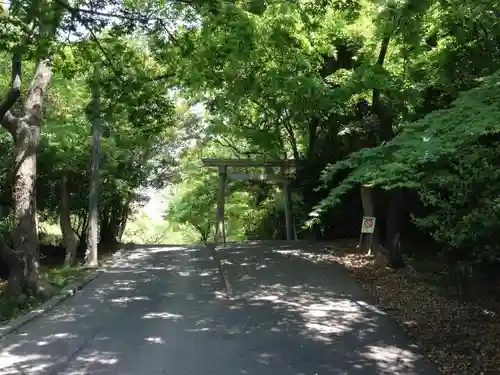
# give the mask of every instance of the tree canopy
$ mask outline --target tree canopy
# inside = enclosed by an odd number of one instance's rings
[[[298,168],[288,176],[292,182],[295,226],[300,238],[325,239],[358,235],[360,216],[378,216],[377,242],[396,268],[403,265],[400,232],[408,238],[424,237],[443,248],[466,252],[471,262],[496,261],[500,253],[495,241],[498,225],[497,199],[498,97],[500,74],[498,3],[492,0],[455,1],[376,0],[222,1],[83,1],[79,2],[16,0],[2,6],[0,33],[1,86],[6,90],[0,109],[3,128],[0,144],[5,156],[0,163],[2,194],[3,261],[11,268],[37,256],[36,220],[55,222],[77,235],[80,253],[86,248],[91,174],[91,122],[100,121],[99,216],[100,242],[119,243],[128,222],[148,199],[143,192],[168,187],[172,193],[163,210],[169,227],[190,232],[187,238],[206,241],[213,236],[217,186],[217,175],[201,167],[201,157],[229,157],[260,160],[294,158]],[[284,238],[282,191],[271,183],[234,181],[229,184],[226,217],[229,238]],[[30,246],[20,244],[22,236],[30,235]],[[36,176],[36,189],[28,183],[30,176]],[[100,65],[98,81],[93,72]]]
[[[358,245],[383,256],[391,268],[404,269],[418,244],[417,256],[430,256],[460,280],[488,275],[488,285],[498,283],[497,269],[500,263],[499,147],[500,119],[500,3],[496,0],[250,0],[126,0],[9,0],[0,5],[0,169],[0,275],[12,295],[51,295],[42,270],[52,262],[70,267],[88,259],[98,237],[101,254],[127,240],[150,242],[209,242],[214,241],[218,186],[218,172],[202,167],[201,158],[238,158],[248,160],[294,159],[297,167],[287,175],[292,192],[294,226],[298,238],[319,241],[358,237],[362,216],[375,216],[377,225],[371,240]],[[286,238],[283,189],[271,181],[230,181],[227,186],[225,225],[228,240]],[[263,172],[258,168],[236,168],[234,172]],[[58,228],[55,239],[47,228]]]

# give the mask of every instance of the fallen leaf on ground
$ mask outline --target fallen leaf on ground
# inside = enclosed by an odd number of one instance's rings
[[[419,273],[411,274],[390,270],[363,254],[341,253],[330,255],[333,260],[343,265],[360,284],[363,288],[375,296],[380,307],[390,313],[410,336],[426,351],[430,359],[434,361],[445,375],[470,374],[500,374],[500,303],[489,301],[488,307],[476,301],[460,302],[454,298],[440,293],[423,280]]]

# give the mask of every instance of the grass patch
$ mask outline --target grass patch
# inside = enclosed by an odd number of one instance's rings
[[[44,278],[55,288],[57,292],[61,290],[68,285],[72,283],[82,279],[85,275],[85,270],[79,266],[75,267],[68,267],[58,266],[60,267],[42,268],[41,272]]]
[[[52,286],[52,292],[51,296],[43,298],[43,297],[24,294],[16,295],[18,296],[8,295],[2,292],[7,283],[5,280],[0,279],[0,326],[10,320],[28,312],[49,299],[52,296],[58,293],[67,286],[81,280],[89,273],[94,271],[85,269],[79,263],[73,267],[65,267],[62,265],[51,266],[42,264],[40,267],[40,275],[43,280]],[[99,248],[99,261],[103,262],[110,258],[121,246],[117,244],[113,246]]]
[[[0,293],[0,325],[12,319],[29,311],[50,298],[51,297],[44,297],[29,295],[23,293],[19,295],[8,295],[5,293]],[[69,267],[58,266],[54,267],[41,267],[40,271],[41,277],[51,285],[53,289],[53,294],[56,294],[68,285],[82,279],[85,275],[87,271],[80,267]],[[6,283],[5,281],[0,281],[0,287],[4,287]]]
[[[17,296],[0,294],[0,325],[32,309],[42,302],[40,299],[34,296],[28,296],[24,294],[21,294]]]

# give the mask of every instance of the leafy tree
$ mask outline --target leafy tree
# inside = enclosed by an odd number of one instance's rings
[[[323,181],[328,181],[337,173],[343,169],[349,169],[349,174],[338,187],[330,191],[328,198],[323,201],[318,208],[338,204],[341,197],[357,183],[372,183],[387,189],[399,186],[418,189],[423,202],[432,208],[431,214],[426,217],[415,219],[418,225],[430,231],[436,240],[455,249],[477,249],[469,254],[472,258],[486,256],[494,259],[498,250],[490,244],[492,234],[497,232],[495,203],[497,186],[494,168],[496,158],[498,125],[496,121],[500,108],[496,102],[498,95],[500,76],[496,73],[483,79],[479,87],[463,93],[451,108],[434,112],[420,120],[405,126],[405,130],[385,145],[351,154],[349,158],[327,168],[323,176]]]
[[[495,1],[480,0],[469,3],[420,1],[384,2],[361,1],[345,3],[300,1],[288,3],[278,1],[260,2],[219,2],[211,7],[200,8],[200,27],[185,28],[174,48],[160,54],[164,58],[179,60],[177,76],[189,97],[204,102],[208,112],[208,139],[231,155],[241,157],[293,157],[299,161],[294,187],[300,191],[301,213],[321,201],[321,215],[314,222],[326,223],[331,212],[349,207],[350,203],[334,198],[364,184],[363,191],[380,196],[379,186],[386,192],[384,202],[372,201],[372,212],[386,230],[381,236],[393,267],[402,266],[402,259],[399,249],[399,231],[408,197],[416,193],[427,203],[423,190],[436,189],[430,182],[407,183],[403,177],[414,178],[434,170],[428,165],[414,176],[419,165],[410,155],[410,147],[395,164],[387,152],[395,147],[392,138],[408,137],[408,142],[422,143],[413,129],[430,113],[449,108],[460,92],[476,87],[481,79],[498,71],[500,61],[495,41],[499,31],[492,9],[499,10]],[[449,127],[444,121],[436,132],[449,134],[452,139],[467,139],[466,135],[449,132]],[[315,191],[321,170],[330,164],[335,166],[326,168],[323,179],[327,184],[325,191]],[[450,145],[452,152],[446,156],[448,164],[459,157],[458,150]],[[389,183],[380,182],[378,177],[382,171],[392,178]],[[394,167],[409,174],[404,176],[394,172]],[[439,146],[448,149],[447,143],[443,140]],[[161,41],[153,38],[153,43],[161,46]],[[336,183],[340,185],[327,193]],[[438,213],[429,207],[428,212]],[[414,207],[406,207],[411,213]]]
[[[13,196],[2,190],[2,228],[14,227],[12,242],[7,236],[1,258],[10,265],[11,285],[18,288],[36,284],[36,210],[42,220],[60,221],[67,250],[79,243],[77,257],[85,247],[89,213],[87,205],[90,175],[90,126],[88,116],[92,62],[102,60],[101,95],[102,144],[99,219],[101,246],[119,243],[129,219],[145,201],[143,190],[176,184],[178,193],[168,207],[169,225],[191,226],[205,242],[212,234],[217,184],[216,175],[200,167],[200,157],[233,157],[262,159],[295,158],[298,164],[292,180],[298,222],[310,220],[307,214],[316,207],[313,225],[298,232],[302,236],[352,235],[358,230],[361,213],[377,215],[380,241],[393,267],[403,266],[400,248],[400,225],[408,225],[432,236],[439,244],[467,254],[468,261],[496,260],[499,251],[486,240],[496,233],[496,150],[497,82],[500,69],[498,6],[496,0],[450,1],[274,1],[208,1],[90,2],[42,1],[35,10],[29,1],[17,0],[0,13],[0,58],[13,67],[15,77],[19,67],[39,69],[33,84],[51,85],[48,91],[31,90],[23,102],[18,80],[9,72],[1,70],[0,83],[11,89],[0,106],[0,117],[21,147],[13,147],[10,133],[0,134],[0,149],[7,157],[0,161],[0,184],[20,187]],[[230,238],[282,236],[283,218],[281,194],[272,184],[232,181],[228,187],[227,222]],[[33,131],[23,138],[9,126],[9,119]],[[193,106],[204,108],[202,116],[193,112]],[[24,258],[31,262],[24,275]],[[22,215],[23,208],[30,208],[29,215]]]
[[[169,104],[156,92],[147,91],[145,83],[155,81],[157,90],[166,90],[159,77],[151,77],[151,64],[142,65],[142,74],[136,69],[134,77],[122,77],[123,73],[132,74],[134,64],[143,63],[144,59],[133,58],[132,48],[121,41],[119,37],[148,25],[150,20],[144,17],[151,9],[140,4],[112,2],[114,14],[103,11],[110,3],[81,2],[75,7],[63,1],[32,2],[20,0],[11,2],[7,10],[2,4],[2,40],[2,50],[12,56],[11,88],[0,106],[0,118],[3,126],[15,140],[15,167],[13,203],[14,230],[11,250],[7,243],[2,248],[2,259],[9,264],[9,286],[14,293],[24,288],[42,292],[47,287],[40,283],[38,272],[38,238],[36,228],[35,182],[37,178],[37,155],[42,143],[41,130],[43,108],[47,95],[46,89],[53,74],[53,68],[67,77],[81,76],[86,81],[85,73],[93,57],[100,56],[113,77],[106,88],[121,86],[123,94],[118,101],[130,101],[126,113],[115,104],[107,103],[107,121],[114,120],[112,113],[120,113],[136,121],[151,121],[161,113],[169,118],[164,105],[135,106],[131,99],[144,103],[153,100]],[[23,103],[17,103],[21,94],[21,66],[34,64],[34,78]],[[113,19],[129,20],[128,29],[117,26]],[[125,202],[130,201],[133,188],[139,182],[132,182],[132,189],[125,189]],[[61,40],[61,34],[69,35],[78,41],[70,42]],[[111,34],[103,38],[100,33],[106,26]],[[154,158],[155,162],[165,169],[163,158]],[[120,66],[119,57],[128,58],[127,64]],[[121,209],[122,218],[127,216],[127,209]],[[113,223],[114,228],[124,226],[122,219],[120,225]],[[88,226],[83,218],[82,231]],[[67,175],[70,171],[63,169],[60,174]],[[70,216],[65,209],[65,223]],[[138,160],[130,160],[129,163],[141,162],[140,156]],[[65,224],[65,232],[70,234],[69,228]],[[158,129],[157,124],[152,124],[152,129]],[[142,182],[140,175],[134,177]],[[68,201],[65,195],[65,208]],[[159,131],[153,130],[157,137]],[[142,97],[137,93],[142,90]]]

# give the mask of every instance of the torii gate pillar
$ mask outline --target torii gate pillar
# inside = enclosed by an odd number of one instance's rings
[[[294,232],[293,214],[292,209],[292,201],[290,185],[288,179],[285,179],[283,183],[284,203],[285,212],[286,232],[287,240],[291,241],[295,239]]]
[[[227,173],[227,166],[223,165],[224,166],[219,166],[219,189],[217,202],[217,206],[216,231],[215,236],[218,243],[226,244],[225,222],[224,218],[225,214],[225,197],[226,193]]]

